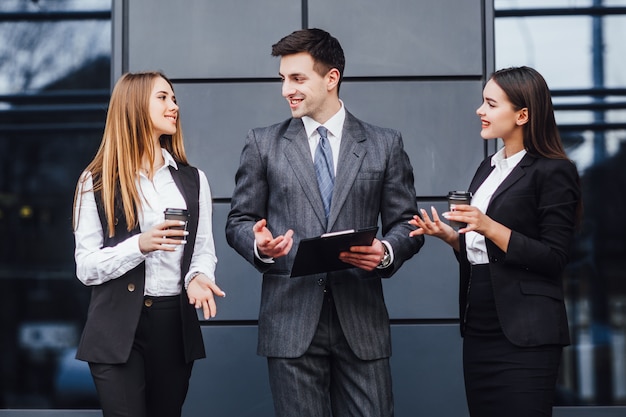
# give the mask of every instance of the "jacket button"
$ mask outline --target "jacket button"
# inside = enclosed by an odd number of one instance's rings
[[[323,286],[325,282],[324,279],[320,278],[319,280],[318,278],[318,284],[319,286]]]
[[[135,284],[131,283],[129,283],[127,287],[127,290],[130,292],[134,292],[135,288]]]

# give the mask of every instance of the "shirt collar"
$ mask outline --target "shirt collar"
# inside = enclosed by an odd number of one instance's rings
[[[341,105],[340,110],[328,120],[323,126],[335,137],[340,138],[342,132],[346,114],[345,108],[343,102],[339,100]],[[303,116],[302,119],[308,139],[315,133],[317,128],[322,125],[318,122],[308,116]]]
[[[528,152],[524,149],[523,149],[515,154],[506,158],[505,155],[505,148],[501,148],[497,153],[492,156],[491,161],[491,166],[497,166],[505,168],[510,167],[517,165],[526,154]]]
[[[164,166],[172,166],[173,168],[178,170],[178,167],[176,162],[173,157],[165,148],[161,148],[162,153],[164,160]]]

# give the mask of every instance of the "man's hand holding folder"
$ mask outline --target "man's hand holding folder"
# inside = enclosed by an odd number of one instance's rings
[[[318,237],[304,239],[300,241],[290,276],[294,277],[357,267],[368,270],[372,270],[379,264],[384,252],[383,244],[375,237],[379,227],[375,226],[364,229],[356,230],[347,230],[328,233]]]

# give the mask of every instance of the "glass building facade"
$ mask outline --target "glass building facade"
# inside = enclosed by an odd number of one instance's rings
[[[19,409],[98,407],[88,370],[72,358],[84,321],[90,293],[75,277],[71,220],[73,193],[78,177],[97,149],[102,134],[110,90],[111,22],[111,0],[69,1],[31,1],[3,0],[0,5],[0,233],[5,236],[0,245],[0,408]]]

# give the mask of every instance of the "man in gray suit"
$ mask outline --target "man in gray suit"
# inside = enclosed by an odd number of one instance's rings
[[[324,30],[308,29],[294,32],[272,46],[272,56],[281,56],[279,73],[282,79],[282,94],[289,104],[293,118],[269,127],[253,129],[249,133],[242,154],[226,228],[228,243],[263,274],[259,327],[258,354],[268,357],[270,383],[277,417],[331,416],[378,417],[393,416],[393,403],[389,359],[391,352],[389,316],[384,301],[381,278],[391,277],[402,264],[420,249],[424,239],[408,237],[412,227],[407,223],[417,211],[412,168],[399,132],[367,124],[347,112],[338,94],[345,63],[343,51],[338,41]],[[382,240],[375,239],[370,246],[357,246],[340,254],[340,259],[353,267],[332,272],[289,278],[299,240],[329,232],[377,226],[380,216]]]

